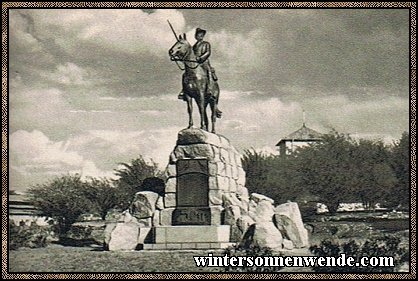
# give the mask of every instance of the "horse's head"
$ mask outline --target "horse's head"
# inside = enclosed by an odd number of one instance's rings
[[[181,60],[185,58],[185,57],[191,49],[191,45],[190,44],[187,40],[186,38],[186,34],[184,34],[182,35],[184,36],[180,35],[178,41],[170,48],[169,53],[171,60]]]

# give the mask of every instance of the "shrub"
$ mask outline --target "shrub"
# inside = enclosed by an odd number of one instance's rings
[[[12,220],[9,224],[9,238],[10,236],[9,245],[9,250],[15,250],[22,247],[36,248],[45,247],[47,246],[47,240],[50,235],[47,227],[42,227],[35,224],[31,224],[30,226],[24,225],[20,226],[16,225]]]
[[[228,255],[229,257],[236,256],[241,256],[254,257],[254,259],[258,257],[265,257],[274,256],[271,248],[265,247],[261,247],[254,245],[247,247],[237,244],[238,245],[228,247],[223,251],[222,256]],[[252,266],[246,266],[244,261],[244,266],[240,267],[226,266],[221,269],[222,272],[275,272],[279,271],[282,267],[278,266],[271,266],[259,267],[254,265]]]
[[[344,253],[348,257],[354,257],[357,262],[362,257],[394,257],[394,266],[392,267],[344,267],[322,267],[316,266],[312,268],[316,272],[392,272],[403,263],[409,261],[409,255],[407,250],[399,246],[400,242],[400,238],[393,236],[384,236],[367,240],[362,244],[353,240],[340,244],[327,239],[327,240],[322,241],[320,245],[315,245],[310,247],[310,250],[314,255],[324,257],[338,257]]]

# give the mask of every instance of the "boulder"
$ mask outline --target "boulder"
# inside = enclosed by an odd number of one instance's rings
[[[226,208],[230,206],[239,206],[241,205],[241,201],[237,198],[235,194],[231,193],[223,193],[222,198],[222,205]]]
[[[275,226],[272,222],[262,222],[251,225],[245,233],[241,242],[245,246],[243,247],[248,247],[252,245],[256,245],[260,247],[268,247],[275,250],[282,249],[283,238],[279,230]]]
[[[235,206],[231,205],[225,208],[224,223],[224,224],[229,225],[235,225],[237,224],[237,220],[241,217],[241,211],[239,207],[240,206]]]
[[[268,201],[272,204],[274,204],[274,200],[264,195],[256,193],[252,193],[250,196],[250,200],[255,202],[257,204],[262,201]]]
[[[253,219],[250,216],[246,215],[242,215],[244,216],[239,217],[237,221],[237,225],[242,232],[243,233],[245,233],[248,229],[249,227],[255,223]]]
[[[287,239],[283,239],[282,246],[283,244],[283,249],[292,250],[294,249],[294,245],[293,242]]]
[[[159,197],[160,196],[156,193],[151,191],[141,191],[136,193],[133,201],[130,207],[130,212],[135,218],[140,219],[152,217],[154,212],[156,208],[156,204]]]
[[[108,246],[111,239],[111,234],[116,227],[117,223],[115,222],[110,222],[112,223],[107,223],[104,230],[104,244],[106,249],[108,249]]]
[[[275,211],[273,206],[271,202],[269,201],[264,200],[259,202],[255,210],[255,219],[256,223],[261,222],[272,222]]]
[[[113,230],[110,235],[110,240],[108,244],[109,251],[111,251],[135,250],[137,246],[138,242],[139,232],[139,225],[134,222],[129,222],[127,223],[117,223],[116,227]]]
[[[303,224],[302,218],[297,203],[293,202],[289,202],[277,206],[275,209],[275,220],[279,229],[281,230],[286,237],[293,242],[295,247],[300,248],[309,246],[308,233]]]

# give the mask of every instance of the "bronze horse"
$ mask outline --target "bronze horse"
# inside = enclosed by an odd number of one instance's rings
[[[185,33],[183,36],[180,35],[176,43],[169,49],[169,55],[172,61],[181,62],[184,64],[184,70],[179,66],[180,69],[184,71],[182,79],[183,92],[187,103],[187,107],[189,118],[189,128],[193,127],[193,117],[192,119],[193,106],[192,101],[195,100],[198,107],[201,120],[201,128],[208,131],[209,123],[206,109],[209,103],[211,109],[212,133],[215,133],[215,128],[216,118],[221,118],[221,112],[218,108],[219,91],[219,87],[217,82],[213,80],[213,84],[209,92],[208,75],[212,75],[211,73],[207,73],[196,60],[196,56],[193,51],[191,44],[187,41]]]

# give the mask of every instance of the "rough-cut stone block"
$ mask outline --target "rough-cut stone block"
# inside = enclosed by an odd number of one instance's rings
[[[217,162],[220,161],[221,161],[220,154],[220,148],[216,146],[212,146],[213,158],[213,160]]]
[[[176,175],[176,165],[172,164],[168,164],[166,168],[165,173],[167,177],[175,177]]]
[[[241,167],[242,167],[242,163],[241,156],[239,153],[236,153],[235,156],[235,160],[236,166]]]
[[[217,177],[215,176],[211,176],[208,178],[209,190],[218,190],[219,188],[217,180]]]
[[[160,224],[160,212],[159,210],[155,210],[155,211],[152,218],[152,226],[159,226]]]
[[[211,206],[210,208],[211,216],[211,220],[210,224],[214,226],[218,226],[222,224],[222,213],[224,209],[222,206]]]
[[[218,170],[217,168],[218,166],[216,162],[215,162],[212,161],[208,163],[208,172],[209,176],[216,176],[218,174]]]
[[[210,144],[194,144],[192,145],[179,145],[175,148],[174,152],[177,159],[193,159],[198,158],[203,159],[203,158],[212,160],[214,157],[214,153]]]
[[[200,129],[194,128],[190,128],[192,129],[187,129],[181,130],[178,134],[177,144],[180,145],[200,144],[203,143],[211,144],[216,146],[220,146],[221,142],[219,136],[215,134],[207,132],[207,131]]]
[[[241,197],[240,201],[241,203],[240,207],[243,214],[244,212],[246,215],[249,211],[249,200],[243,200]]]
[[[217,181],[219,188],[220,189],[225,191],[229,191],[229,179],[225,177],[221,176],[217,176]]]
[[[225,163],[218,161],[217,163],[216,161],[217,167],[217,175],[223,176],[227,176],[226,175]]]
[[[176,156],[174,152],[174,151],[170,153],[169,160],[169,164],[175,164],[177,160]]]
[[[234,165],[230,167],[232,168],[231,177],[235,180],[237,180],[239,177],[238,169],[237,166]]]
[[[246,198],[244,199],[243,200],[247,199],[248,201],[249,199],[248,189],[245,186],[241,185],[240,186],[237,182],[238,186],[237,184],[237,191],[236,191],[238,198]]]
[[[224,193],[222,197],[223,203],[223,205],[225,208],[231,206],[239,206],[241,203],[239,199],[238,199],[234,193]]]
[[[229,179],[229,191],[235,193],[236,193],[237,189],[237,183],[234,179],[230,178]]]
[[[230,147],[230,143],[229,139],[228,139],[224,136],[223,135],[219,135],[220,141],[221,142],[221,146],[225,148],[229,148]]]
[[[164,209],[164,197],[160,196],[159,196],[156,203],[156,208],[157,210],[161,210]]]
[[[129,210],[130,212],[134,217],[138,219],[152,217],[152,215],[155,210],[156,203],[159,196],[157,193],[149,191],[142,191],[136,193]]]
[[[168,226],[172,225],[172,215],[175,208],[165,208],[167,209],[161,210],[160,215],[160,225],[163,226]]]
[[[242,217],[241,216],[241,211],[239,207],[240,206],[236,206],[232,205],[225,208],[224,224],[231,225],[236,225],[238,218]]]
[[[245,185],[246,178],[245,171],[241,168],[239,167],[237,168],[238,172],[238,176],[237,183],[240,185],[246,186]]]
[[[223,148],[221,148],[220,151],[220,157],[221,161],[225,163],[229,163],[229,154],[227,150]]]
[[[212,205],[222,205],[222,199],[223,191],[219,190],[209,190],[209,204]]]
[[[175,178],[170,178],[166,181],[165,188],[165,193],[175,193],[177,188],[177,179]]]
[[[164,200],[164,204],[165,208],[175,207],[176,205],[176,193],[165,193]]]
[[[232,149],[230,149],[228,150],[229,156],[230,165],[236,166],[235,155],[235,154]]]
[[[230,165],[225,165],[226,177],[231,178],[232,178],[232,166]]]
[[[138,222],[139,227],[151,227],[152,225],[152,217],[148,218],[146,218],[138,219],[137,224]]]

